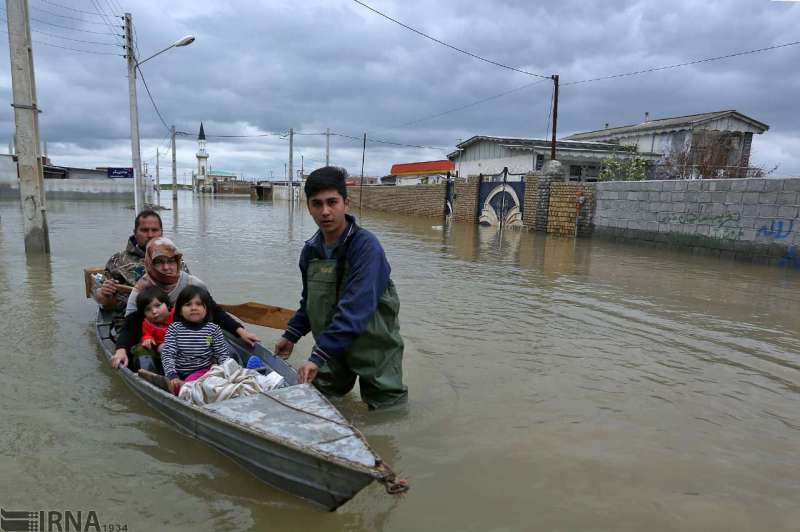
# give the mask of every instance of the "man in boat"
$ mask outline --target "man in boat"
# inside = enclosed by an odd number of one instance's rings
[[[129,238],[125,249],[112,255],[106,264],[104,273],[105,281],[94,292],[94,299],[106,309],[122,312],[126,306],[128,298],[128,293],[116,290],[118,284],[133,286],[145,273],[144,262],[145,250],[148,242],[154,238],[162,236],[163,227],[161,217],[155,210],[147,209],[142,211],[135,217],[134,232]]]
[[[404,345],[399,330],[399,300],[382,246],[373,234],[357,225],[355,218],[347,213],[350,204],[345,183],[347,175],[345,169],[323,166],[310,174],[305,185],[307,208],[320,230],[304,244],[299,263],[302,279],[302,293],[300,305],[275,348],[276,355],[287,358],[300,338],[311,331],[316,343],[309,358],[298,371],[299,381],[312,383],[326,395],[339,396],[349,393],[358,377],[362,398],[371,410],[407,402],[407,389],[402,380],[402,358]]]

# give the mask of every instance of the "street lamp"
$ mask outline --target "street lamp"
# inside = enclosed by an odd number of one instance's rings
[[[172,48],[186,46],[194,42],[195,37],[190,35],[182,38],[171,45],[141,61],[136,60],[134,48],[132,18],[131,13],[125,13],[124,17],[125,23],[125,33],[126,55],[128,70],[131,134],[132,158],[134,173],[134,204],[135,214],[139,213],[145,203],[143,191],[143,178],[140,149],[138,108],[136,88],[136,70],[140,65],[158,55]]]

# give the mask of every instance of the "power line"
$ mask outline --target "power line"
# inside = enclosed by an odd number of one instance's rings
[[[31,43],[38,44],[61,49],[74,51],[83,53],[97,55],[110,55],[123,57],[123,55],[110,52],[93,51],[68,47],[55,44],[44,41],[34,40],[32,38]],[[4,28],[0,28],[0,32],[1,31],[8,34],[8,30]]]
[[[68,10],[85,14],[100,15],[100,13],[82,10],[71,7],[47,0],[40,0],[41,2],[57,7]]]
[[[89,44],[96,44],[101,45],[122,47],[122,45],[113,43],[97,41],[90,41],[78,39],[75,39],[57,34],[48,32],[34,28],[30,28],[32,32],[74,42],[84,43]],[[5,18],[0,18],[0,21],[8,22]]]
[[[72,31],[76,31],[85,33],[89,33],[101,35],[108,35],[110,32],[99,32],[85,29],[81,28],[78,28],[56,24],[31,17],[29,17],[29,20],[55,27],[66,29]],[[0,6],[0,10],[5,12],[5,8]],[[122,36],[119,34],[114,34],[112,35]]]
[[[446,151],[448,149],[440,147],[400,143],[397,142],[374,138],[368,136],[366,141],[377,143],[397,146],[418,148],[435,150]],[[363,140],[363,137],[349,135],[341,133],[331,132],[330,134],[333,136],[341,137],[359,141]]]
[[[398,20],[391,17],[364,3],[359,0],[353,0],[353,1],[378,15],[419,35],[451,49],[479,60],[503,68],[528,75],[548,79],[551,77],[531,72],[507,65],[498,62],[478,55],[445,42],[412,27]]]
[[[731,53],[724,55],[712,57],[676,64],[650,68],[636,71],[605,76],[563,83],[560,85],[572,85],[625,77],[641,74],[677,68],[735,57],[762,52],[798,45],[800,41],[795,41],[787,43],[756,49]]]
[[[545,79],[517,87],[510,90],[481,99],[468,104],[447,110],[436,114],[430,115],[391,127],[392,129],[396,128],[400,128],[415,124],[436,118],[472,107],[501,97],[514,93],[550,80],[550,78]]]
[[[163,117],[156,103],[148,86],[145,78],[143,72],[137,64],[136,69],[138,70],[144,86],[150,101],[154,108],[156,113],[161,121],[165,128],[171,131],[171,129]]]
[[[103,21],[98,22],[96,21],[90,21],[83,18],[75,17],[70,16],[43,9],[35,6],[29,6],[35,10],[53,16],[66,19],[73,20],[81,22],[85,24],[102,25],[107,24]]]
[[[105,23],[109,28],[110,29],[112,34],[114,34],[115,28],[115,26],[110,22],[108,17],[105,13],[105,11],[99,3],[94,0],[92,0],[93,4],[96,7],[102,12],[102,15],[100,15]]]

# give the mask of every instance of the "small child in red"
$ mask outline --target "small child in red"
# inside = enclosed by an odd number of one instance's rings
[[[160,364],[160,347],[164,340],[168,327],[173,321],[174,309],[170,309],[171,305],[167,294],[159,288],[154,286],[149,286],[139,293],[136,301],[139,314],[143,317],[142,326],[142,336],[139,344],[130,351],[136,356],[139,369],[145,369],[158,372]]]

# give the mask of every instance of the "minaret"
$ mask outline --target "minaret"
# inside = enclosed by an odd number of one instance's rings
[[[197,172],[197,179],[198,181],[202,180],[203,185],[209,185],[206,181],[207,177],[207,164],[208,154],[206,150],[206,138],[204,130],[203,123],[201,122],[198,138],[198,151],[196,155],[198,167]]]

